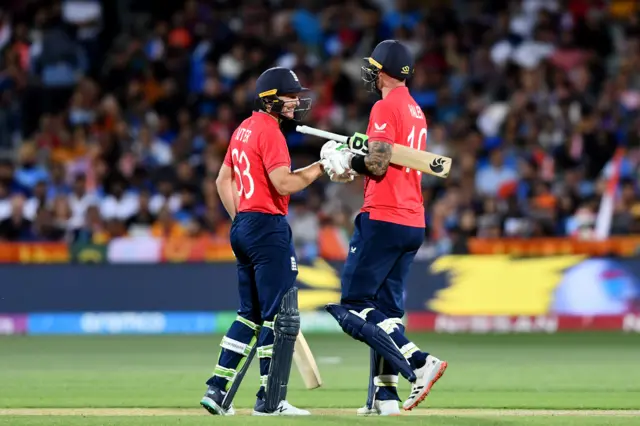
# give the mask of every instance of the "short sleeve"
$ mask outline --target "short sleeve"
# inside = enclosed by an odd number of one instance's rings
[[[396,138],[395,118],[387,102],[379,101],[374,104],[374,105],[371,111],[368,128],[366,133],[370,140],[386,142],[393,144]]]
[[[223,162],[223,164],[227,166],[232,168],[233,166],[232,162],[231,153],[232,149],[231,148],[231,144],[229,144],[229,146],[227,149]]]
[[[286,166],[290,167],[291,162],[287,145],[286,140],[281,133],[265,133],[260,134],[261,155],[265,169],[268,173],[281,166]]]

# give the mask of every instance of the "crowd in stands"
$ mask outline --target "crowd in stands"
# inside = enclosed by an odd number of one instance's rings
[[[640,12],[637,3],[590,0],[435,0],[427,2],[404,0],[190,0],[182,1],[116,0],[6,0],[0,6],[0,241],[58,241],[103,243],[120,236],[149,235],[169,238],[207,235],[227,239],[229,219],[218,198],[215,181],[230,136],[237,124],[252,112],[255,80],[264,69],[275,65],[293,68],[305,86],[312,88],[313,106],[306,120],[313,126],[347,134],[365,130],[374,98],[363,89],[359,78],[362,61],[379,41],[392,37],[405,43],[416,56],[416,70],[408,86],[424,111],[429,125],[427,150],[455,158],[451,176],[447,180],[422,175],[428,227],[421,256],[465,252],[468,238],[559,236],[578,237],[593,228],[606,181],[616,170],[615,153],[621,155],[620,177],[611,229],[612,234],[640,233]],[[300,258],[344,256],[353,220],[363,201],[362,178],[350,184],[333,184],[326,177],[292,199],[289,218]],[[296,133],[289,123],[283,125],[295,169],[316,160],[323,140]]]

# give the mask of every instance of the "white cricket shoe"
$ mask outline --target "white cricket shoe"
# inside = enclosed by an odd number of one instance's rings
[[[404,410],[409,411],[411,410],[421,403],[427,396],[434,385],[443,375],[448,365],[446,361],[439,360],[439,359],[429,355],[424,366],[418,369],[414,370],[417,379],[412,385],[410,396],[403,404]]]
[[[257,416],[306,416],[312,414],[306,410],[300,409],[292,405],[288,401],[282,400],[274,412],[270,413],[266,412],[264,408],[264,401],[259,401],[254,408],[252,415]]]
[[[401,414],[399,406],[398,401],[394,400],[375,400],[372,408],[371,409],[366,406],[362,407],[357,410],[357,416],[397,416]]]

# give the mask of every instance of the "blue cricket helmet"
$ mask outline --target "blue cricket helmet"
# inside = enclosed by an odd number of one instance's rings
[[[283,95],[295,95],[309,91],[309,89],[302,86],[297,76],[292,70],[281,67],[274,67],[266,70],[259,76],[256,82],[256,101],[260,109],[265,110],[270,106],[270,112],[278,115],[282,118],[289,118],[281,114],[286,102],[278,96]],[[297,121],[301,121],[311,108],[311,98],[298,98],[299,103],[294,110],[294,115],[293,120]]]
[[[397,40],[385,40],[378,44],[373,51],[370,57],[364,58],[365,63],[361,69],[361,76],[367,88],[373,92],[379,92],[377,85],[378,76],[381,71],[398,80],[406,80],[412,76],[414,72],[414,61],[413,56],[407,47]]]

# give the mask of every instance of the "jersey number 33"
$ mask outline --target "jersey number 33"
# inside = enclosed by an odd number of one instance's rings
[[[255,187],[251,172],[251,164],[244,150],[240,150],[237,148],[232,149],[233,168],[237,178],[236,179],[238,190],[238,195],[243,196],[247,199],[251,198],[254,192]],[[246,142],[251,134],[251,130],[240,128],[236,133],[235,140]]]

